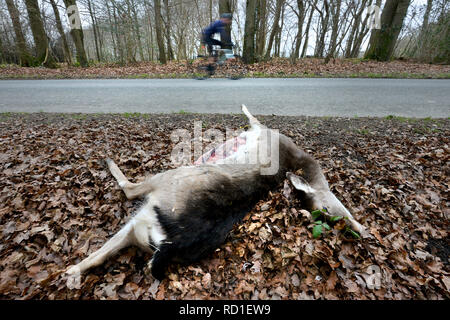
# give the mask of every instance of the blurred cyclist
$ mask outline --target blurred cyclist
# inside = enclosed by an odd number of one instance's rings
[[[230,25],[232,21],[232,13],[225,13],[220,16],[220,19],[212,23],[206,28],[202,32],[202,43],[206,45],[208,49],[210,56],[212,52],[212,45],[218,45],[222,47],[231,44],[231,40],[228,35],[226,31],[226,26]],[[213,40],[213,36],[218,33],[221,33],[221,38],[224,42],[214,39]]]

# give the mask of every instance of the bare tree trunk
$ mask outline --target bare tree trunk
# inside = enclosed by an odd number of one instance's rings
[[[355,6],[354,5],[353,22],[351,29],[350,34],[347,41],[346,46],[344,53],[344,57],[349,58],[351,57],[352,48],[354,47],[354,42],[356,41],[357,37],[357,36],[361,22],[363,10],[367,8],[367,0],[363,0],[360,5],[359,7]],[[369,4],[371,4],[371,0]]]
[[[138,48],[141,62],[142,61],[145,60],[144,57],[144,55],[142,43],[141,34],[139,26],[138,17],[136,9],[136,5],[134,1],[135,0],[132,0],[131,5],[131,9],[133,16],[133,21],[134,31],[136,35]]]
[[[72,28],[70,32],[76,48],[77,56],[77,60],[80,64],[81,66],[86,67],[88,66],[88,62],[84,46],[83,32],[81,27],[81,25],[79,29]],[[76,1],[74,0],[64,0],[65,5],[67,10],[68,8],[72,6],[76,6]],[[29,1],[31,0],[26,0]]]
[[[280,21],[280,25],[278,29],[278,31],[275,38],[275,57],[280,57],[281,51],[281,38],[282,32],[284,25],[284,4],[282,7]]]
[[[116,39],[116,43],[118,51],[119,59],[120,63],[123,64],[125,63],[123,47],[121,43],[121,40],[119,32],[119,21],[117,16],[119,13],[116,7],[113,2],[113,8],[114,28],[114,32]]]
[[[325,15],[322,10],[319,10],[316,5],[315,7],[316,9],[319,13],[321,18],[320,21],[320,31],[319,35],[318,40],[316,43],[315,54],[313,54],[317,57],[323,57],[325,48],[325,38],[328,31],[329,18],[330,14],[329,5],[328,0],[324,0],[323,3],[323,10],[325,10]]]
[[[13,30],[11,30],[9,25],[8,23],[7,25],[5,20],[1,20],[2,27],[2,31],[4,35],[4,39],[2,39],[2,43],[4,51],[3,52],[3,56],[6,61],[11,63],[20,64],[20,61],[16,46],[16,43],[14,39]],[[15,50],[13,54],[10,50],[13,46]]]
[[[352,50],[350,54],[350,58],[355,58],[359,56],[361,46],[364,40],[364,39],[370,30],[367,26],[367,22],[370,17],[367,13],[365,18],[361,24],[361,30],[357,31],[357,35],[355,41],[354,41]],[[377,3],[378,7],[381,3],[381,0],[377,0]]]
[[[264,55],[264,51],[266,42],[267,30],[267,0],[257,0],[257,9],[256,36],[255,51],[257,59],[261,59]]]
[[[349,24],[345,23],[342,27],[341,26],[342,30],[340,33],[340,38],[337,42],[336,47],[336,51],[335,55],[339,54],[339,53],[341,50],[343,54],[345,51],[342,47],[343,40],[346,38],[347,34],[351,27],[351,21]],[[347,8],[347,10],[344,14],[344,16],[340,19],[343,19],[348,20],[348,19],[347,15],[349,11],[349,8]]]
[[[122,18],[121,20],[124,28],[123,36],[124,34],[124,42],[126,45],[127,59],[127,63],[135,63],[136,61],[136,49],[133,34],[133,26],[131,16],[131,7],[128,2],[127,4],[126,13],[122,13]]]
[[[270,56],[274,40],[276,35],[279,31],[279,24],[281,13],[282,8],[284,3],[284,0],[277,0],[276,2],[276,6],[274,19],[272,31],[270,35],[270,36],[266,53],[265,58],[267,61],[270,57]]]
[[[353,19],[353,26],[352,26],[350,34],[347,41],[346,46],[344,53],[344,57],[349,59],[351,52],[355,36],[356,31],[359,26],[360,20],[360,16],[357,16],[357,17]]]
[[[233,0],[219,0],[219,15],[220,15],[224,13],[229,13],[233,14],[232,1]],[[226,43],[230,43],[231,41],[231,32],[232,24],[231,24],[225,27],[225,29],[226,39],[222,39],[222,34],[221,37],[221,42]],[[231,49],[231,46],[223,46],[223,48],[227,49]]]
[[[256,3],[257,0],[247,0],[246,7],[246,12],[245,29],[244,36],[243,57],[243,61],[248,64],[255,63],[255,35]]]
[[[299,58],[301,42],[302,42],[303,26],[304,21],[305,17],[305,8],[304,1],[300,0],[297,0],[298,12],[296,12],[298,25],[298,30],[295,41],[295,49],[293,59],[298,59]]]
[[[361,22],[362,16],[362,12],[367,6],[372,4],[372,0],[366,5],[366,1],[363,2],[359,12],[358,21],[358,25],[356,26],[356,30],[353,36],[352,43],[350,43],[350,50],[347,55],[347,50],[345,56],[351,58],[355,58],[359,56],[361,46],[366,36],[370,30],[367,24],[370,18],[372,18],[367,11],[365,18]],[[381,0],[376,0],[376,6],[381,7]]]
[[[18,51],[19,59],[19,64],[23,66],[31,66],[33,63],[33,58],[27,48],[20,21],[20,17],[19,12],[14,3],[13,0],[6,0],[7,5],[9,13],[11,18],[16,39],[16,47]]]
[[[159,52],[159,59],[162,64],[166,64],[167,61],[165,52],[164,41],[162,32],[161,5],[161,0],[154,0],[155,20],[155,27],[158,46]]]
[[[0,37],[0,62],[2,65],[5,61],[3,47],[2,37]]]
[[[100,30],[97,16],[96,11],[96,6],[93,6],[93,13],[95,24],[99,42],[99,48],[101,59],[102,60],[104,60],[104,49],[103,51],[104,45],[104,39],[103,32]]]
[[[313,4],[312,2],[311,5],[311,9],[306,28],[305,36],[305,40],[302,51],[301,56],[303,59],[306,55],[307,49],[308,49],[309,35],[310,26],[312,21],[312,19],[314,12],[314,8],[316,5],[318,0],[314,0]]]
[[[5,52],[5,58],[7,62],[11,62],[13,63],[20,64],[20,60],[18,55],[14,53],[13,55],[10,49],[10,48],[14,47],[16,50],[16,44],[14,38],[13,31],[11,31],[9,24],[7,25],[5,20],[2,20],[2,25],[5,38],[4,37],[3,44],[3,48],[5,49],[4,54]],[[30,58],[33,59],[33,57]]]
[[[49,68],[56,68],[57,66],[55,61],[50,51],[48,44],[48,40],[41,17],[39,6],[37,0],[25,0],[25,2],[29,18],[31,28],[36,48],[37,62]]]
[[[179,39],[180,45],[178,49],[178,59],[182,59],[183,60],[188,59],[187,45],[186,42],[186,34],[187,32],[185,28],[179,28]],[[179,10],[184,18],[188,15],[185,14],[186,7],[183,7],[183,0],[178,0],[179,4]]]
[[[92,5],[90,0],[87,0],[89,14],[90,14],[92,25],[92,31],[93,29],[95,47],[96,51],[97,61],[101,61],[101,57],[99,49],[98,41],[98,37],[96,25],[94,18],[93,10],[92,9]]]
[[[366,53],[365,58],[374,59],[381,61],[387,61],[392,57],[397,39],[402,28],[404,19],[406,16],[411,0],[387,0],[381,16],[381,30],[373,30],[369,48]]]
[[[172,48],[171,39],[171,24],[172,26],[170,10],[168,2],[168,0],[164,0],[165,9],[166,13],[166,21],[165,28],[167,41],[168,59],[169,60],[173,60],[174,58],[174,53]]]
[[[420,33],[418,39],[416,48],[418,52],[419,56],[421,56],[424,51],[424,49],[423,45],[425,41],[426,34],[428,29],[430,12],[431,12],[433,0],[427,0],[427,4]]]
[[[154,61],[154,42],[153,31],[153,27],[151,19],[150,8],[148,12],[149,24],[149,30],[150,46],[149,59],[150,61]]]
[[[338,32],[339,30],[340,12],[341,8],[342,0],[336,0],[332,6],[333,21],[331,38],[328,52],[324,63],[328,63],[331,58],[334,57],[336,49]]]
[[[53,9],[55,17],[56,25],[62,41],[64,54],[66,62],[70,65],[72,64],[72,59],[70,51],[67,40],[61,21],[58,8],[55,2],[55,0],[50,0],[50,3]]]
[[[145,18],[148,22],[145,27],[146,35],[145,33],[144,38],[145,50],[147,55],[147,59],[145,60],[151,61],[151,35],[152,33],[150,25],[150,17],[146,10],[146,14]]]
[[[211,0],[209,0],[209,18],[211,24],[213,20],[213,1]]]
[[[115,39],[115,35],[114,31],[112,18],[110,10],[109,3],[108,5],[109,0],[106,0],[105,3],[107,11],[109,26],[111,38],[113,46],[114,59],[115,61],[118,57],[118,50],[117,45]]]

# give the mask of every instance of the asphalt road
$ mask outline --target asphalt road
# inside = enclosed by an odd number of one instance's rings
[[[450,80],[365,79],[243,79],[235,81],[226,79],[191,80],[187,79],[123,80],[0,80],[0,112],[41,112],[123,113],[128,112],[153,113],[188,112],[211,113],[240,113],[240,104],[246,104],[253,114],[325,116],[382,116],[393,115],[409,117],[428,117],[441,118],[450,116]]]

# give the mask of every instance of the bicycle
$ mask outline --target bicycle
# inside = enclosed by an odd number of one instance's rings
[[[226,77],[232,80],[237,80],[243,78],[246,72],[241,61],[241,57],[234,54],[232,49],[214,48],[219,46],[214,46],[213,45],[213,49],[209,55],[198,55],[197,57],[203,59],[196,68],[196,71],[193,77],[198,80],[203,80],[207,79],[211,77],[215,74],[217,69],[222,69]],[[210,58],[213,58],[213,62],[209,62]]]

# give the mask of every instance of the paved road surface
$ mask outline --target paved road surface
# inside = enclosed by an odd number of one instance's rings
[[[94,113],[107,112],[120,113],[127,112],[158,113],[177,112],[181,111],[207,113],[239,113],[241,103],[246,104],[254,114],[297,115],[318,116],[381,116],[394,115],[410,117],[450,117],[450,80],[407,80],[385,79],[243,79],[236,81],[225,79],[211,79],[203,81],[184,79],[127,80],[0,80],[0,112],[14,111],[19,112],[79,112]]]

